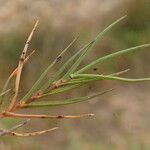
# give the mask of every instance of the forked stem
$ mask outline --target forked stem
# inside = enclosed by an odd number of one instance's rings
[[[7,110],[8,111],[12,111],[16,103],[19,91],[20,84],[20,80],[22,71],[24,64],[25,59],[26,57],[27,51],[33,35],[35,31],[38,24],[38,22],[37,20],[26,42],[24,48],[20,57],[19,63],[17,68],[17,72],[15,86],[15,93],[14,97],[13,97],[11,102]]]

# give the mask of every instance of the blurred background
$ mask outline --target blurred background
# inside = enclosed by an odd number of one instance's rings
[[[85,44],[95,37],[99,31],[103,29],[115,20],[127,13],[127,18],[113,28],[110,32],[106,34],[102,41],[97,43],[92,52],[89,54],[80,67],[90,62],[94,59],[119,50],[149,42],[150,38],[150,0],[58,0],[12,0],[0,0],[0,87],[1,89],[8,76],[17,65],[19,57],[27,37],[37,19],[41,22],[35,34],[29,51],[36,50],[36,52],[25,66],[23,72],[20,95],[21,96],[27,92],[42,72],[54,58],[60,50],[64,49],[74,38],[79,35],[79,39],[67,54],[65,60],[80,49]],[[24,138],[10,137],[0,137],[0,150],[45,150],[49,149],[54,150],[150,150],[150,108],[149,110],[150,103],[149,99],[150,95],[150,84],[146,83],[130,84],[111,81],[103,81],[94,83],[73,91],[55,97],[56,99],[61,98],[67,98],[90,94],[112,88],[114,88],[114,91],[103,96],[91,101],[67,106],[51,108],[30,110],[32,113],[59,114],[69,114],[92,113],[96,114],[94,118],[84,118],[76,120],[43,120],[37,119],[33,120],[23,128],[18,131],[23,132],[39,130],[52,127],[59,126],[59,130],[40,136]],[[93,73],[111,73],[130,68],[130,71],[122,76],[131,78],[150,77],[150,54],[149,47],[143,51],[140,51],[133,54],[122,56],[97,66],[89,71]],[[9,128],[23,120],[7,119],[0,120],[0,128]],[[60,66],[56,66],[47,77],[48,79]],[[13,87],[13,83],[10,85]]]

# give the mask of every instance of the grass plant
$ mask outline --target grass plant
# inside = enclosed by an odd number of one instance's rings
[[[27,55],[28,50],[34,33],[38,25],[38,20],[35,24],[26,42],[23,50],[20,57],[17,68],[14,70],[8,78],[0,94],[0,106],[2,110],[0,113],[0,119],[7,118],[16,118],[31,119],[35,118],[48,119],[74,119],[84,117],[90,117],[95,115],[90,113],[89,114],[69,115],[58,115],[33,114],[26,113],[24,114],[16,112],[21,109],[31,108],[32,109],[39,107],[48,107],[66,105],[77,103],[93,99],[94,98],[106,93],[112,90],[112,89],[105,91],[82,97],[70,98],[71,99],[52,100],[50,96],[54,95],[75,89],[94,81],[108,80],[112,80],[122,82],[144,82],[150,81],[150,78],[146,78],[132,79],[119,76],[129,70],[124,70],[117,73],[109,74],[106,75],[102,74],[87,74],[86,71],[108,60],[116,58],[116,57],[137,51],[143,48],[147,49],[146,48],[150,46],[150,44],[145,44],[117,51],[111,54],[109,54],[103,57],[98,58],[85,66],[83,68],[79,68],[81,63],[90,51],[91,51],[98,41],[100,41],[107,32],[113,27],[125,18],[127,16],[123,16],[115,21],[98,34],[95,38],[88,43],[67,60],[55,73],[52,77],[50,77],[44,84],[43,82],[46,76],[57,63],[61,61],[63,56],[71,47],[78,38],[75,38],[56,58],[50,63],[46,69],[36,81],[28,92],[20,99],[19,96],[21,77],[22,71],[26,63],[30,58],[34,51]],[[26,124],[30,120],[26,120],[26,121],[7,130],[0,130],[0,136],[4,136],[8,135],[13,136],[32,136],[41,134],[52,131],[58,128],[57,126],[53,128],[40,131],[33,132],[27,133],[18,133],[14,131]],[[12,89],[9,87],[10,83],[13,78],[15,78],[15,86],[14,84],[15,91],[13,96],[11,99],[10,103],[7,108],[3,110],[3,105],[4,103],[10,95],[9,94]],[[65,74],[64,73],[65,69],[72,64]],[[49,101],[43,100],[47,97],[49,97]]]

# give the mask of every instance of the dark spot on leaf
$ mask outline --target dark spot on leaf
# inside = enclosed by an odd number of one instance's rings
[[[59,62],[62,58],[62,56],[60,56],[56,58],[56,62]]]
[[[97,68],[93,68],[93,71],[97,71],[99,69]]]

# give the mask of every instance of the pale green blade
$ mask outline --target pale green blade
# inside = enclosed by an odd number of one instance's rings
[[[38,89],[41,82],[50,70],[58,61],[61,61],[59,60],[63,57],[62,56],[70,47],[76,40],[78,38],[75,38],[69,45],[69,46],[62,51],[47,68],[42,74],[32,87],[27,94],[23,97],[21,101],[24,101],[31,97],[37,89]]]
[[[11,79],[12,78],[8,78],[2,90],[2,93],[6,93],[4,92],[6,91]],[[3,96],[6,94],[1,94],[0,97],[0,106],[3,102]]]
[[[126,82],[139,82],[150,81],[150,78],[141,78],[135,79],[125,78],[113,76],[101,76],[100,78],[108,80],[114,80]]]
[[[117,76],[125,73],[129,71],[130,71],[130,69],[127,69],[114,73],[108,75],[114,76]]]
[[[6,81],[2,90],[1,93],[5,93],[5,92],[8,93],[5,91],[11,91],[6,89],[8,89],[8,86],[13,76],[14,71],[8,78]],[[3,98],[4,98],[2,94],[0,97],[0,106],[3,102]],[[6,94],[4,94],[4,95],[5,95]]]
[[[11,78],[8,78],[3,88],[2,92],[6,91],[7,88],[10,82]]]
[[[3,100],[3,96],[9,92],[10,92],[11,89],[9,89],[1,93],[0,94],[0,105],[1,105]]]
[[[113,89],[109,90],[99,93],[94,94],[90,96],[81,97],[72,99],[63,100],[59,100],[55,101],[57,100],[52,100],[49,102],[38,102],[34,103],[36,102],[30,104],[26,104],[22,105],[23,108],[36,107],[45,107],[50,106],[48,107],[52,106],[56,106],[67,105],[81,102],[86,101],[99,96],[111,91],[113,91],[111,90]]]
[[[75,72],[77,68],[86,56],[89,51],[94,47],[98,40],[100,40],[106,32],[107,32],[114,26],[119,22],[125,18],[127,16],[124,16],[118,19],[114,22],[111,24],[101,32],[89,43],[82,48],[84,51],[77,60],[74,64],[66,74],[63,78],[65,78],[69,76],[71,74]]]
[[[70,65],[77,56],[82,53],[82,49],[76,53],[70,58],[69,57],[68,61],[63,64],[63,65],[55,74],[50,80],[48,80],[40,90],[43,92],[46,90],[47,90],[48,87],[55,81],[59,79],[59,77],[68,66],[69,65]]]
[[[5,91],[1,93],[0,94],[0,104],[2,104],[2,100],[3,96],[9,92],[10,92],[11,89]]]
[[[52,65],[51,63],[49,67],[48,65],[48,67],[42,74],[32,87],[27,94],[23,97],[21,101],[24,101],[31,97],[37,89],[38,89],[41,82],[47,74],[52,67],[53,67],[55,63],[53,61]]]
[[[105,56],[98,59],[92,62],[86,66],[76,72],[76,74],[82,73],[87,70],[99,63],[101,63],[105,61],[121,55],[133,52],[139,49],[149,47],[150,45],[150,44],[144,44],[139,46],[138,46],[130,48],[129,48],[119,51],[116,52]]]
[[[102,75],[88,74],[80,74],[76,75],[76,74],[71,76],[74,78],[79,80],[75,80],[75,82],[73,81],[67,82],[67,84],[75,84],[80,83],[84,81],[88,81],[99,80],[114,80],[128,82],[139,82],[150,81],[150,78],[146,78],[132,79],[120,77],[108,75]]]
[[[79,84],[69,85],[58,88],[51,91],[42,95],[41,98],[52,95],[61,93],[66,92],[79,87],[85,84],[80,84],[82,83]]]
[[[10,92],[11,89],[9,89],[5,91],[1,93],[0,92],[0,96],[3,96],[9,92]]]
[[[68,85],[81,84],[86,84],[92,81],[101,80],[96,78],[83,79],[85,78],[81,78],[79,79],[75,79],[71,81],[69,81],[65,83],[61,84],[64,86]]]

